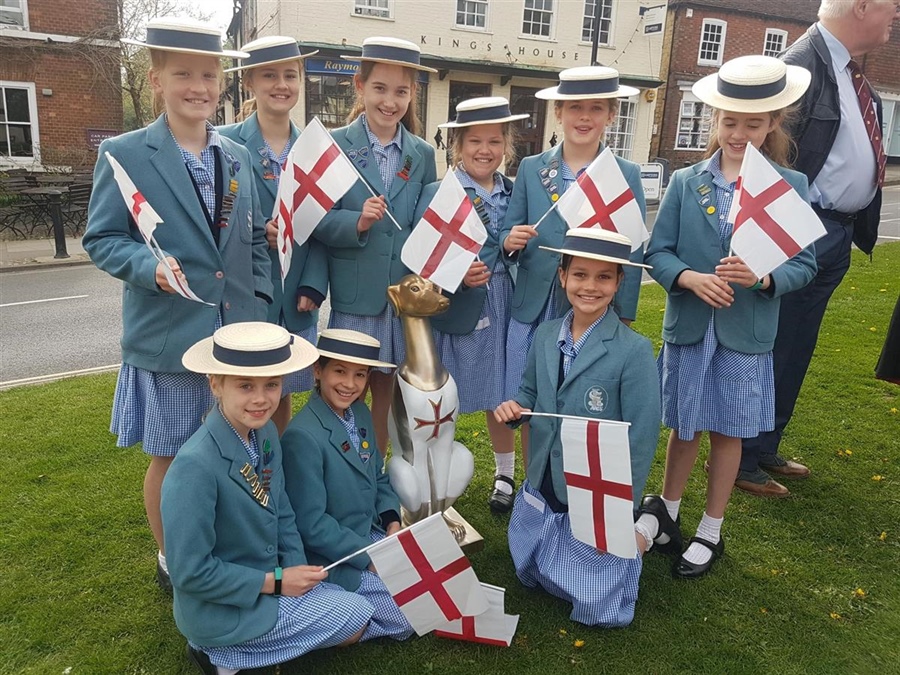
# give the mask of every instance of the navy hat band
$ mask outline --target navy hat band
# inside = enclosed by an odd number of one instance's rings
[[[787,80],[786,74],[775,82],[757,85],[743,85],[731,83],[724,80],[720,77],[717,78],[717,89],[718,93],[726,97],[744,100],[762,99],[771,97],[779,94],[786,88]]]
[[[318,341],[317,346],[319,350],[343,355],[352,358],[359,358],[376,361],[379,360],[379,356],[380,348],[374,346],[357,344],[335,339],[325,336],[321,336]]]
[[[297,43],[277,45],[258,49],[248,52],[250,56],[242,61],[242,66],[244,69],[253,67],[260,64],[294,58],[301,59],[301,54]]]
[[[290,342],[282,347],[268,350],[254,351],[237,350],[221,346],[214,342],[213,347],[213,357],[222,363],[233,366],[246,367],[264,367],[284,363],[291,358],[291,350],[290,346],[293,341],[293,336]]]
[[[210,34],[160,28],[147,28],[145,44],[150,48],[156,47],[161,48],[194,50],[221,53],[223,50],[220,36]]]
[[[621,259],[627,261],[631,253],[631,248],[629,244],[625,244],[583,237],[567,236],[564,241],[562,248],[568,251],[598,255]]]
[[[361,59],[375,59],[399,61],[408,63],[416,66],[420,66],[420,53],[416,51],[404,48],[380,45],[364,45],[362,49]]]
[[[614,78],[587,80],[561,80],[557,88],[557,94],[562,95],[584,95],[587,99],[591,95],[615,93],[619,88],[619,78]]]
[[[458,111],[455,124],[465,124],[484,121],[489,122],[493,120],[506,118],[511,116],[512,114],[508,105],[500,105],[472,110]]]

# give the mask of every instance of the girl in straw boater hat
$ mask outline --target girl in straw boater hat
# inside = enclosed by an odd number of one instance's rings
[[[631,241],[623,235],[598,229],[570,229],[558,248],[544,247],[558,262],[558,281],[572,308],[562,317],[537,326],[518,395],[495,409],[496,421],[517,425],[530,411],[628,422],[633,493],[639,497],[645,483],[659,435],[658,381],[651,342],[623,324],[611,304],[628,267],[647,267],[631,262]],[[603,552],[574,538],[570,527],[560,434],[561,418],[539,415],[530,420],[531,445],[526,460],[526,480],[516,495],[508,531],[510,550],[518,578],[526,587],[538,587],[573,604],[571,619],[587,625],[620,626],[629,624],[633,619],[641,567],[641,553],[650,542],[636,532],[637,556],[630,560]]]
[[[311,650],[354,642],[362,637],[374,609],[365,598],[325,581],[327,574],[320,566],[309,565],[285,488],[282,451],[275,425],[269,421],[280,403],[283,376],[308,366],[317,358],[316,348],[282,328],[269,323],[249,322],[224,326],[189,349],[182,358],[185,368],[207,378],[216,402],[199,429],[180,450],[165,479],[162,491],[162,514],[174,593],[174,612],[177,626],[187,639],[189,657],[204,673],[232,673],[239,669],[264,667],[293,659]]]
[[[224,324],[264,318],[272,290],[264,227],[257,205],[249,156],[244,148],[220,136],[207,119],[215,113],[222,87],[222,58],[241,58],[247,54],[223,50],[220,30],[202,22],[165,18],[148,22],[145,41],[130,41],[150,49],[149,83],[164,111],[147,127],[104,141],[99,150],[83,246],[98,267],[124,282],[122,361],[115,392],[111,426],[121,448],[140,443],[151,458],[144,482],[144,499],[149,525],[160,548],[156,575],[161,586],[169,588],[159,508],[159,490],[168,467],[177,451],[199,426],[212,401],[204,377],[185,371],[180,358],[189,346]],[[167,281],[163,266],[147,246],[119,189],[106,153],[115,158],[162,221],[153,234],[179,278],[210,306],[184,299]]]
[[[518,389],[531,340],[538,323],[560,317],[567,309],[566,299],[557,282],[557,264],[555,258],[540,247],[545,246],[560,247],[569,226],[555,210],[537,228],[533,227],[575,181],[577,176],[604,150],[603,140],[607,127],[614,122],[618,109],[618,98],[637,95],[639,90],[619,84],[619,72],[610,67],[590,66],[567,69],[561,72],[559,85],[538,92],[536,97],[553,101],[557,122],[562,125],[563,141],[548,151],[523,160],[518,169],[515,186],[500,238],[505,261],[517,264],[517,277],[513,298],[507,350],[507,396],[513,396]],[[641,275],[637,268],[629,268],[615,303],[619,317],[628,324],[636,317]],[[644,216],[646,210],[638,164],[616,157],[617,162]],[[638,247],[629,260],[639,263],[643,261],[643,247]]]
[[[400,500],[392,486],[376,441],[372,417],[364,399],[370,373],[373,368],[395,368],[394,364],[379,360],[380,343],[376,339],[354,330],[326,329],[320,335],[318,343],[319,359],[314,367],[316,387],[307,404],[294,418],[282,438],[287,492],[296,513],[298,526],[311,562],[329,565],[401,529]],[[374,569],[368,556],[364,553],[331,570],[330,577],[334,583],[365,598],[376,608],[364,638],[383,637],[404,640],[412,635],[413,629]]]
[[[342,57],[361,61],[353,81],[358,99],[346,126],[332,132],[334,139],[375,193],[375,198],[363,182],[357,182],[320,222],[313,235],[327,246],[331,307],[329,327],[357,330],[377,338],[381,345],[379,360],[401,364],[405,355],[402,328],[387,300],[387,288],[410,272],[401,262],[400,252],[412,228],[415,208],[422,186],[436,180],[434,149],[417,135],[419,124],[416,111],[417,77],[421,71],[437,72],[421,64],[419,47],[409,41],[374,36],[364,41],[361,55]],[[372,407],[379,449],[385,453],[388,444],[387,418],[391,397],[391,376],[382,367],[371,373]],[[396,226],[387,215],[388,210],[396,221]]]
[[[528,118],[528,114],[512,114],[507,99],[500,97],[482,97],[463,101],[456,106],[456,120],[439,126],[450,130],[449,147],[453,169],[487,230],[488,237],[466,275],[460,289],[450,297],[450,310],[431,319],[441,360],[459,386],[459,413],[485,411],[496,467],[494,484],[489,500],[490,509],[499,514],[511,510],[514,490],[514,431],[496,421],[491,411],[505,399],[507,329],[510,317],[509,307],[512,296],[512,281],[500,252],[498,237],[507,209],[513,183],[498,171],[502,163],[509,164],[515,158],[515,129],[512,122]],[[440,185],[434,183],[423,189],[417,209],[416,222],[421,218]]]
[[[815,273],[815,260],[811,250],[803,250],[761,280],[738,257],[730,254],[732,224],[727,219],[747,144],[751,144],[765,154],[781,175],[806,200],[808,184],[804,175],[782,167],[788,162],[789,139],[783,128],[785,109],[801,96],[810,82],[810,72],[771,57],[746,55],[725,63],[717,73],[699,80],[693,87],[694,95],[714,109],[708,159],[674,173],[659,210],[645,259],[653,266],[651,275],[669,292],[663,326],[664,343],[658,359],[663,405],[663,423],[671,428],[662,496],[650,495],[644,498],[639,523],[661,548],[678,556],[672,571],[676,577],[696,578],[706,574],[725,549],[720,528],[739,466],[742,440],[774,427],[774,388],[772,350],[778,324],[779,296],[806,285]],[[710,432],[706,510],[687,550],[682,553],[679,514],[681,498],[697,456],[701,432]]]
[[[297,103],[302,82],[302,60],[318,52],[302,54],[295,39],[281,36],[269,36],[248,43],[241,48],[250,55],[238,66],[225,72],[241,72],[242,86],[253,95],[242,106],[243,121],[219,128],[220,134],[246,147],[249,153],[262,215],[268,219],[273,213],[280,175],[290,150],[301,132],[290,118],[291,111]],[[268,321],[284,326],[293,333],[315,343],[318,309],[327,293],[327,260],[324,247],[314,239],[294,247],[290,270],[282,286],[281,271],[276,247],[277,225],[271,220],[266,224],[274,295],[268,311]],[[291,417],[291,393],[307,391],[312,388],[312,374],[309,369],[286,377],[283,390],[284,397],[273,419],[280,431],[284,431]]]

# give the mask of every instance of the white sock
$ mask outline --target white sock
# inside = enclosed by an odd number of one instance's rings
[[[233,669],[225,668],[220,666],[216,666],[217,672],[218,675],[234,675],[240,671],[240,669]]]
[[[635,523],[634,527],[636,532],[641,535],[647,543],[646,552],[650,551],[654,542],[655,534],[658,530],[658,522],[656,518],[649,514],[642,514],[640,518]]]
[[[496,474],[508,477],[512,479],[514,475],[515,459],[515,452],[503,453],[494,453],[496,468]],[[512,494],[513,490],[511,486],[503,481],[497,480],[494,485],[495,489],[499,490],[505,494]]]
[[[704,513],[695,536],[706,540],[713,544],[719,543],[723,518],[713,518]],[[688,561],[695,564],[704,564],[709,561],[712,556],[712,552],[707,547],[697,543],[692,543],[682,556]]]
[[[158,552],[158,561],[160,566],[165,573],[168,574],[168,570],[165,556],[162,552]]]

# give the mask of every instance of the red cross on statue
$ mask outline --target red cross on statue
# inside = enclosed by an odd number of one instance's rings
[[[332,163],[341,153],[340,149],[333,142],[319,158],[308,174],[295,164],[293,168],[294,179],[298,186],[293,195],[293,211],[295,212],[306,198],[310,196],[327,212],[331,209],[335,202],[318,186],[318,182]]]
[[[740,177],[736,189],[740,191],[739,202],[739,207],[732,230],[736,233],[741,225],[748,220],[752,219],[765,234],[777,245],[788,258],[792,257],[801,251],[801,248],[785,229],[768,214],[765,209],[793,188],[782,178],[762,191],[757,195],[751,195],[743,185],[743,177]]]
[[[592,496],[594,529],[596,540],[596,547],[601,550],[607,550],[605,519],[605,499],[607,495],[627,500],[631,502],[633,498],[632,486],[627,484],[608,481],[603,478],[600,457],[599,430],[600,423],[596,421],[589,421],[586,428],[587,440],[588,476],[568,472],[564,472],[566,483],[570,486],[590,491]]]
[[[617,232],[618,230],[612,220],[611,216],[635,198],[631,190],[627,189],[609,203],[604,202],[595,183],[587,172],[578,177],[577,182],[594,210],[593,214],[577,227],[584,228],[589,228],[599,224],[603,230]]]
[[[398,541],[412,564],[420,576],[420,580],[412,585],[393,596],[398,606],[402,606],[423,595],[430,594],[448,621],[459,619],[462,615],[460,610],[444,586],[445,583],[471,567],[469,561],[464,555],[454,560],[440,569],[436,571],[424,554],[418,542],[412,532],[405,530],[397,535]]]
[[[415,417],[413,418],[416,423],[415,431],[423,427],[433,425],[433,429],[429,439],[434,439],[438,437],[441,425],[453,421],[453,416],[456,411],[455,408],[442,417],[441,415],[442,397],[436,402],[429,399],[429,402],[432,406],[434,414],[434,419],[429,420]]]
[[[422,269],[421,276],[427,279],[435,272],[452,243],[456,244],[466,250],[477,254],[481,248],[480,244],[462,232],[461,228],[473,207],[471,200],[466,195],[449,222],[445,221],[432,209],[428,208],[422,218],[427,222],[440,234],[440,238]]]

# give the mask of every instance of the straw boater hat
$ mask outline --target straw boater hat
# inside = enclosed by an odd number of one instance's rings
[[[746,113],[758,113],[779,110],[797,101],[810,85],[811,73],[803,67],[788,65],[773,57],[758,55],[749,55],[735,58],[723,64],[717,73],[705,77],[693,84],[692,91],[701,101],[714,108],[731,112]]]
[[[481,97],[464,100],[456,106],[456,121],[451,121],[438,125],[441,128],[458,128],[484,124],[511,122],[528,118],[530,114],[512,114],[507,99],[502,97]]]
[[[266,322],[243,322],[224,326],[215,331],[214,335],[199,341],[187,350],[182,359],[182,363],[188,370],[203,374],[251,376],[269,377],[288,374],[302,369],[314,363],[318,357],[318,352],[309,342],[288,332],[285,328]]]
[[[630,261],[631,249],[631,240],[626,236],[616,232],[592,228],[574,228],[567,231],[562,248],[555,248],[543,246],[538,247],[545,250],[578,257],[611,262],[631,266],[652,269],[651,266]]]
[[[364,40],[361,55],[341,55],[342,59],[358,61],[369,61],[388,64],[394,64],[436,74],[437,69],[434,69],[420,64],[421,53],[419,47],[413,43],[405,40],[387,37],[371,37]]]
[[[378,360],[380,349],[380,342],[375,338],[357,331],[345,329],[326,329],[321,332],[318,339],[317,346],[319,355],[351,363],[376,367],[395,368],[395,364]]]
[[[242,48],[249,56],[239,66],[225,70],[226,73],[249,69],[265,65],[272,65],[285,62],[303,59],[318,53],[318,50],[303,54],[300,51],[297,40],[293,38],[282,36],[267,36],[245,44]]]
[[[560,72],[559,77],[560,81],[558,86],[544,89],[537,92],[535,97],[546,100],[573,100],[630,97],[639,94],[639,89],[619,84],[619,72],[614,68],[602,66],[584,66],[567,69]]]
[[[199,54],[241,59],[249,56],[246,52],[222,49],[222,31],[211,24],[188,18],[166,18],[156,18],[149,20],[146,26],[146,37],[144,41],[123,38],[122,42],[164,51]]]

